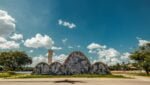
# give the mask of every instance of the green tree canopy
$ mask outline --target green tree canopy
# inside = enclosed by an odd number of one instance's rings
[[[130,58],[136,61],[136,62],[139,66],[143,68],[144,71],[145,69],[145,71],[149,76],[150,66],[150,43],[148,43],[144,45],[140,47],[139,48],[139,49],[131,54]]]
[[[8,71],[9,70],[16,70],[16,69],[21,67],[25,65],[28,65],[32,63],[32,59],[24,52],[18,51],[10,51],[8,52],[1,52],[0,55],[0,65],[3,66],[4,70]]]

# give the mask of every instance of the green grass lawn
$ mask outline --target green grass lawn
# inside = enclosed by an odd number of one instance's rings
[[[8,73],[0,73],[0,78],[3,78],[10,77],[10,74]]]
[[[125,77],[121,75],[103,75],[89,74],[85,74],[71,75],[39,75],[25,74],[16,74],[4,73],[0,73],[0,78],[8,78],[6,79],[13,78],[11,79],[20,78],[128,78],[126,77]]]

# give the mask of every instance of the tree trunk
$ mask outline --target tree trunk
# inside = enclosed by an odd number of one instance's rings
[[[149,70],[147,70],[149,69],[145,70],[147,75],[149,75]]]

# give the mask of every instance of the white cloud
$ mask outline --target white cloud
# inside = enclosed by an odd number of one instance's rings
[[[117,63],[128,62],[129,60],[128,55],[129,57],[129,53],[124,53],[122,54],[115,49],[113,48],[109,48],[105,45],[101,45],[96,43],[92,43],[88,45],[87,48],[89,49],[89,53],[96,54],[97,56],[97,58],[93,59],[92,57],[93,62],[100,61],[101,61],[109,65],[113,65]]]
[[[101,49],[102,48],[103,49],[107,47],[105,45],[101,45],[96,43],[92,43],[90,44],[86,47],[90,50],[97,49]]]
[[[10,39],[17,40],[22,40],[23,39],[23,35],[22,34],[18,34],[14,33],[11,37],[10,35]]]
[[[110,61],[109,65],[113,65],[118,63],[122,63],[123,62],[118,59],[120,58],[116,58],[115,57],[111,58],[111,63]]]
[[[59,21],[58,19],[58,24],[60,25],[68,28],[71,29],[75,28],[77,26],[73,23],[69,23],[71,22],[64,21],[60,19]]]
[[[124,62],[126,63],[130,62],[130,58],[129,57],[131,54],[127,52],[122,54],[120,59]]]
[[[141,39],[138,39],[139,43],[138,42],[138,46],[143,46],[147,44],[148,43],[150,43],[150,41]]]
[[[32,60],[32,65],[31,66],[35,67],[38,63],[43,62],[48,63],[48,59],[47,56],[39,55],[40,56],[33,57]]]
[[[108,64],[109,65],[110,65],[114,64],[119,63],[119,59],[120,53],[116,50],[113,48],[109,48],[107,49],[102,49],[97,52],[97,54],[100,60],[101,61]],[[113,61],[116,60],[116,62]]]
[[[42,36],[41,34],[37,33],[35,37],[33,37],[30,39],[25,40],[24,44],[26,47],[37,48],[43,47],[48,49],[52,47],[54,43],[55,42],[51,39],[53,38],[50,38],[50,37],[46,35]]]
[[[0,37],[0,49],[10,49],[19,48],[20,46],[20,44],[15,42],[16,41],[9,41],[2,37]]]
[[[67,38],[63,38],[65,39],[62,39],[63,44],[65,44],[66,43],[68,39]]]
[[[45,55],[41,55],[33,57],[32,60],[32,65],[31,66],[35,67],[38,63],[43,62],[48,63],[48,56],[47,58],[48,54],[47,52]],[[57,62],[64,63],[65,59],[66,61],[67,55],[64,54],[56,55],[54,52],[53,56],[52,60],[53,58],[52,62]]]
[[[15,31],[15,19],[5,11],[4,10],[0,10],[0,36],[3,37],[8,37],[11,33]]]
[[[63,48],[54,46],[50,49],[55,50],[61,50]]]
[[[8,42],[7,41],[5,38],[1,37],[0,38],[0,43]]]
[[[115,57],[119,55],[120,53],[116,50],[113,48],[108,48],[110,49],[106,49],[100,50],[98,51],[98,55],[102,57]]]
[[[54,55],[53,58],[53,62],[57,62],[64,63],[64,62],[68,56],[69,55],[61,54],[59,55]]]

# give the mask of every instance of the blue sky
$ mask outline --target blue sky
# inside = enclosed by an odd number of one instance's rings
[[[123,55],[124,53],[131,52],[137,48],[140,40],[144,42],[149,42],[150,38],[150,1],[148,0],[92,0],[0,0],[0,10],[7,12],[9,16],[10,16],[15,20],[14,25],[15,23],[15,30],[8,36],[13,36],[13,34],[21,34],[23,37],[21,41],[15,41],[15,43],[20,43],[18,48],[7,49],[1,48],[1,50],[22,50],[27,52],[30,56],[34,57],[40,55],[45,55],[47,51],[46,46],[32,47],[34,46],[25,46],[26,40],[35,37],[38,33],[42,36],[47,35],[55,43],[48,48],[56,47],[61,49],[55,50],[55,55],[61,55],[62,54],[67,55],[71,52],[75,50],[79,50],[85,53],[89,58],[89,59],[94,60],[101,59],[102,57],[99,58],[99,52],[107,50],[107,51],[112,48],[119,53],[119,57]],[[92,49],[88,49],[87,47],[92,44],[98,46]],[[96,50],[95,54],[94,52],[90,53],[89,50]],[[9,41],[13,41],[7,37],[3,37]],[[105,46],[103,45],[107,46],[101,50],[100,46]],[[61,42],[66,39],[65,43]],[[60,20],[63,23],[59,23]],[[72,25],[74,27],[68,27]],[[34,52],[28,52],[32,50]],[[55,57],[61,57],[57,56]]]

